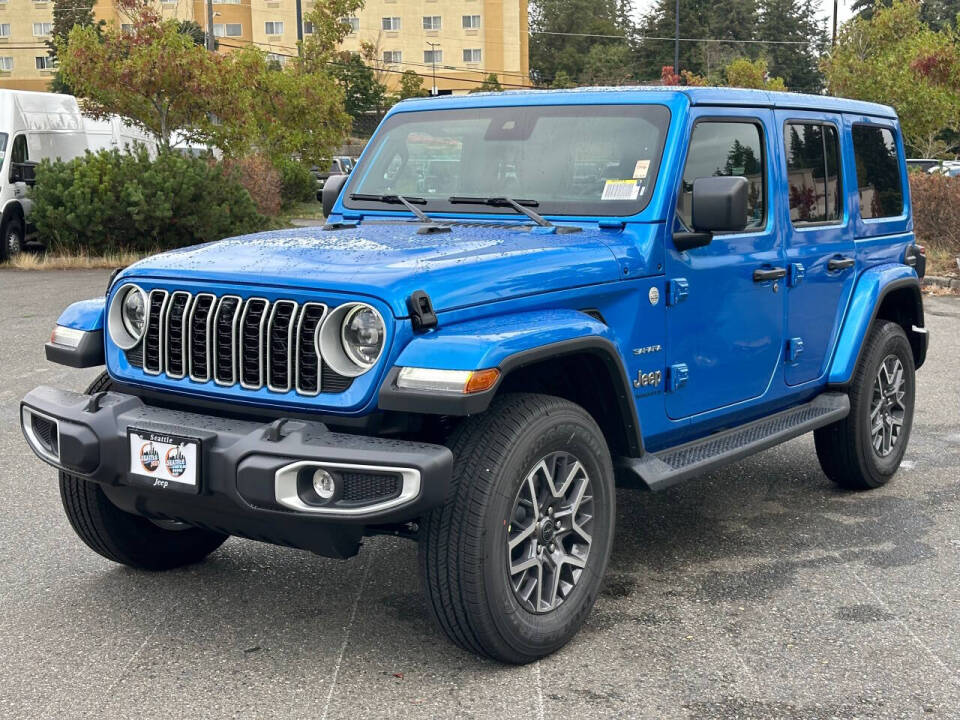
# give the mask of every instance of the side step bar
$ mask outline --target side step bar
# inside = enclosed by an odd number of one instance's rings
[[[702,474],[844,418],[850,411],[849,398],[845,393],[823,393],[810,402],[755,421],[710,435],[704,438],[637,458],[620,458],[620,467],[638,479],[650,490],[661,490],[691,477]]]

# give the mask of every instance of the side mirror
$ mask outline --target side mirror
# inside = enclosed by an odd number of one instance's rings
[[[692,226],[695,232],[689,233],[675,233],[673,240],[678,250],[684,251],[710,244],[714,232],[735,232],[745,230],[748,220],[748,196],[749,184],[746,178],[738,176],[714,176],[694,179],[691,203]]]
[[[326,181],[321,192],[323,213],[325,217],[330,215],[344,185],[350,176],[345,174],[343,175],[331,175]]]
[[[28,185],[35,185],[35,169],[38,163],[28,162],[11,163],[11,182],[22,182]]]

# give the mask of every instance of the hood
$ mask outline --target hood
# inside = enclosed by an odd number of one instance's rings
[[[430,296],[436,312],[529,294],[619,280],[619,264],[598,228],[570,234],[547,234],[513,225],[458,225],[448,233],[416,234],[420,224],[402,221],[362,224],[354,228],[326,231],[319,227],[289,229],[239,237],[159,254],[132,265],[122,275],[179,280],[206,280],[237,284],[273,285],[375,296],[387,302],[397,317],[407,316],[406,298],[415,290],[425,290]]]

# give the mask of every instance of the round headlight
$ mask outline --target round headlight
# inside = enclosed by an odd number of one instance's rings
[[[139,286],[132,284],[125,284],[114,294],[108,311],[107,322],[110,337],[117,346],[124,350],[133,349],[140,341],[145,331],[147,307],[147,295]]]
[[[132,290],[127,292],[122,302],[121,309],[121,317],[124,327],[131,336],[138,338],[142,336],[145,324],[146,304],[142,293]]]
[[[377,362],[384,349],[386,338],[386,327],[382,316],[376,309],[364,303],[353,302],[340,305],[328,313],[318,331],[315,338],[317,352],[327,366],[337,373],[346,377],[357,377],[369,371]]]
[[[385,330],[384,323],[379,313],[369,306],[358,304],[349,311],[343,321],[341,328],[341,337],[346,354],[353,362],[362,367],[369,368],[375,364],[383,348],[385,336]]]

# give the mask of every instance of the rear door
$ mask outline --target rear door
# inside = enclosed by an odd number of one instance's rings
[[[749,183],[749,221],[745,232],[715,234],[709,245],[680,253],[667,238],[667,349],[668,379],[674,390],[664,395],[668,417],[675,420],[763,397],[774,381],[781,355],[784,315],[783,280],[776,275],[783,270],[783,247],[778,233],[772,189],[780,183],[780,164],[772,161],[776,141],[773,110],[693,107],[683,175],[678,186],[673,231],[690,231],[692,186],[696,178],[728,174],[746,177]]]
[[[785,353],[785,377],[787,385],[796,385],[815,380],[823,375],[856,277],[856,258],[853,227],[847,201],[848,179],[843,176],[841,142],[848,143],[841,116],[827,113],[807,113],[789,110],[776,112],[783,145],[783,169],[786,175],[787,200],[784,204],[782,225],[786,236],[786,257],[788,272],[788,308]]]

